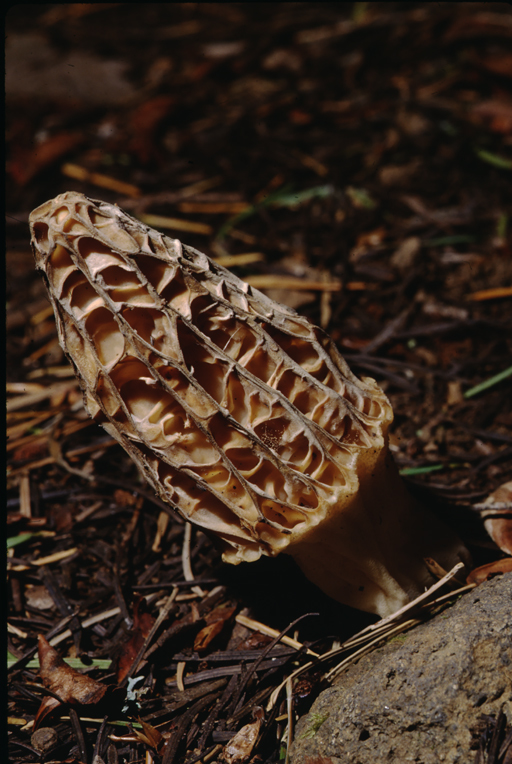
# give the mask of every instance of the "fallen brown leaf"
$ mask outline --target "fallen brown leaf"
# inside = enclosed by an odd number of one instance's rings
[[[222,631],[224,623],[221,620],[205,627],[198,632],[194,641],[194,649],[196,652],[200,652],[204,651],[218,634]]]
[[[47,696],[42,701],[37,712],[34,722],[33,728],[35,732],[49,716],[58,708],[62,705],[58,699],[51,696]]]
[[[194,649],[198,652],[204,651],[218,634],[221,632],[226,622],[230,620],[235,612],[236,607],[219,607],[212,611],[206,618],[207,625],[199,631],[194,640]]]
[[[16,449],[13,454],[13,461],[29,461],[37,459],[47,455],[48,451],[48,445],[46,441],[38,441],[25,444]]]
[[[107,690],[107,686],[88,676],[80,673],[66,664],[59,654],[48,642],[43,635],[39,635],[39,644],[38,648],[40,667],[39,673],[43,685],[58,696],[63,702],[77,705],[96,704],[102,699]]]
[[[138,739],[145,743],[152,748],[158,753],[160,754],[165,743],[165,739],[161,733],[153,726],[139,718],[139,722],[142,727],[142,731],[134,728],[134,732]]]
[[[242,764],[247,761],[250,757],[258,736],[261,725],[261,719],[243,726],[226,745],[223,755],[224,761],[228,764]]]
[[[130,117],[130,125],[133,135],[129,148],[136,154],[140,162],[144,165],[148,164],[152,159],[158,158],[158,153],[156,137],[156,133],[163,121],[168,115],[174,104],[174,98],[168,95],[158,95],[144,102],[133,111]]]
[[[468,584],[480,584],[492,577],[503,573],[512,572],[512,558],[504,558],[504,559],[478,567],[469,574],[466,580]]]
[[[147,612],[145,600],[141,597],[134,601],[134,622],[132,631],[132,635],[128,641],[123,645],[121,654],[119,658],[117,674],[117,680],[120,684],[129,672],[133,663],[151,630],[154,624],[155,620],[154,616]]]
[[[488,55],[484,57],[475,58],[473,59],[474,63],[491,72],[508,78],[512,77],[512,54],[503,52],[500,53]]]
[[[506,134],[512,132],[512,104],[509,100],[492,99],[476,104],[471,110],[471,114],[477,117],[478,119],[487,122],[490,130],[497,133]]]
[[[497,13],[485,11],[481,11],[472,14],[468,13],[458,15],[454,22],[444,35],[444,41],[449,41],[489,36],[504,37],[512,37],[512,18],[506,13]]]
[[[267,646],[272,640],[270,636],[262,634],[261,632],[256,631],[253,632],[238,645],[236,649],[241,650],[252,650],[261,649]]]
[[[486,530],[496,544],[507,554],[512,555],[512,481],[508,481],[500,486],[481,503],[477,505],[484,519],[484,525]]]
[[[24,186],[42,171],[61,159],[67,154],[82,144],[85,140],[85,135],[80,132],[62,132],[53,135],[27,152],[16,157],[8,164],[8,172],[20,186]]]

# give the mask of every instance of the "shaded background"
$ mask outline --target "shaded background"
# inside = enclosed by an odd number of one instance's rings
[[[53,571],[70,607],[85,615],[121,599],[131,613],[135,585],[154,567],[154,581],[172,581],[180,527],[171,522],[164,536],[164,561],[152,549],[160,508],[146,495],[143,516],[127,542],[116,546],[136,510],[117,489],[142,490],[136,472],[119,447],[107,444],[100,428],[85,419],[77,386],[57,341],[53,318],[28,245],[27,217],[32,208],[67,189],[116,203],[134,216],[160,216],[157,227],[216,258],[275,299],[294,307],[328,330],[356,373],[374,376],[387,392],[396,413],[390,442],[396,459],[420,491],[428,484],[433,502],[470,545],[477,563],[496,560],[497,547],[486,537],[474,506],[510,476],[512,423],[510,375],[473,395],[473,388],[510,368],[512,113],[512,16],[509,5],[496,3],[223,3],[18,5],[8,12],[6,33],[7,173],[7,358],[9,402],[9,517],[12,534],[43,528],[56,534],[48,538],[34,537],[15,554],[29,560],[74,546],[81,551]],[[284,559],[226,570],[205,538],[200,535],[193,554],[195,574],[220,576],[233,603],[278,629],[309,610],[323,613],[300,626],[302,639],[353,633],[366,620],[320,598]],[[20,571],[11,581],[11,616],[28,638],[13,637],[11,649],[21,655],[63,613],[29,603],[29,593],[39,579]],[[114,623],[104,635],[84,635],[77,652],[108,656],[126,633]],[[86,526],[75,519],[96,501],[101,505]],[[72,752],[73,738],[63,734],[62,758]],[[268,741],[262,761],[278,760]],[[94,488],[79,472],[102,478]],[[38,706],[33,703],[21,712],[32,719]]]

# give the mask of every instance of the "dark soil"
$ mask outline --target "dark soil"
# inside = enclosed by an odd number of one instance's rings
[[[241,612],[279,632],[303,617],[288,633],[320,654],[373,620],[330,601],[311,586],[286,557],[228,569],[206,536],[193,534],[192,568],[205,594],[195,594],[184,577],[181,559],[183,522],[144,485],[125,453],[85,416],[77,383],[56,339],[55,323],[29,247],[28,215],[33,207],[69,189],[117,204],[133,215],[157,215],[179,220],[165,232],[230,265],[239,277],[257,282],[265,275],[269,296],[294,307],[330,333],[356,373],[376,378],[396,411],[390,446],[411,487],[466,540],[477,566],[505,556],[485,532],[477,505],[510,478],[512,455],[512,278],[510,220],[512,164],[512,15],[508,5],[487,3],[320,3],[213,3],[17,5],[7,16],[7,331],[8,425],[9,651],[18,661],[12,666],[9,700],[11,762],[170,762],[221,761],[225,744],[244,724],[262,722],[251,762],[277,762],[286,748],[286,697],[267,713],[268,694],[307,656],[233,620]],[[81,671],[108,686],[108,701],[97,704],[59,703],[32,661],[39,634],[56,637],[71,632],[56,648],[64,659],[82,657]],[[293,692],[293,714],[305,713],[321,686],[322,670],[314,667]],[[198,651],[198,634],[217,617],[224,627]],[[122,678],[123,659],[138,682]],[[49,743],[39,730],[55,730]]]

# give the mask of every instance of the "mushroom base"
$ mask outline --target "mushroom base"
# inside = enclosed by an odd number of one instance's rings
[[[435,582],[424,562],[425,557],[433,558],[443,569],[450,570],[457,562],[469,563],[469,554],[462,543],[451,530],[419,504],[407,490],[388,451],[385,447],[370,470],[361,470],[359,490],[342,505],[335,506],[329,516],[305,535],[293,541],[285,552],[293,557],[306,576],[329,596],[341,603],[385,617],[392,614],[422,593]]]

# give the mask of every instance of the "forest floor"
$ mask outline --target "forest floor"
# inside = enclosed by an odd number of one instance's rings
[[[159,216],[155,226],[208,254],[275,299],[294,308],[330,333],[355,373],[376,378],[395,408],[390,445],[403,476],[466,542],[477,566],[504,560],[510,525],[492,540],[484,530],[481,504],[510,478],[512,457],[512,258],[510,229],[512,162],[512,16],[509,5],[494,3],[190,3],[19,5],[9,11],[6,30],[7,176],[6,212],[8,452],[9,736],[11,762],[109,762],[276,762],[286,757],[289,725],[307,710],[323,685],[324,666],[316,663],[269,708],[270,693],[307,659],[307,647],[321,654],[376,620],[321,596],[285,557],[229,568],[203,533],[193,533],[190,556],[196,582],[187,581],[182,565],[183,520],[153,496],[122,449],[85,415],[77,382],[59,345],[53,316],[29,246],[28,215],[35,206],[69,189],[116,204],[134,216]],[[92,700],[72,693],[61,703],[65,680],[76,665],[91,684]],[[68,663],[60,667],[44,642],[37,659],[37,635],[44,635]],[[249,724],[254,741],[226,746],[240,728]],[[272,639],[298,619],[285,641]],[[510,516],[510,489],[502,504]]]

